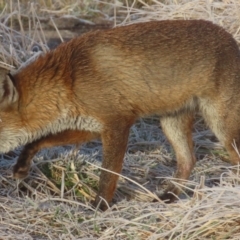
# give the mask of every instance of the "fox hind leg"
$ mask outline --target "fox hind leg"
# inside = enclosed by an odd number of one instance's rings
[[[184,184],[184,181],[188,179],[194,166],[196,161],[194,153],[194,148],[192,138],[192,132],[193,120],[194,118],[192,113],[183,112],[185,113],[179,113],[173,116],[166,116],[161,118],[161,122],[162,128],[167,138],[171,144],[175,152],[177,161],[177,169],[175,175],[176,181],[180,184]],[[175,195],[179,195],[181,192],[181,188],[173,183],[169,183],[164,193],[160,198],[163,200],[166,200],[166,202],[171,202],[175,200]]]
[[[232,165],[236,165],[240,163],[240,159],[237,152],[238,150],[240,153],[240,117],[239,115],[240,109],[234,109],[234,104],[228,105],[225,101],[220,102],[208,101],[203,98],[200,102],[200,109],[205,121],[221,143],[223,144],[229,155],[229,159],[223,159],[223,160],[232,164]],[[237,146],[237,151],[234,148],[233,145]]]

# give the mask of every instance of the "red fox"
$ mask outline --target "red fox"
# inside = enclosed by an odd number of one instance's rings
[[[238,164],[240,160],[232,145],[233,141],[240,148],[240,53],[236,42],[231,35],[222,28],[207,21],[201,20],[167,20],[134,24],[108,30],[94,31],[62,44],[20,70],[14,75],[9,74],[0,79],[0,152],[7,152],[21,145],[26,145],[14,167],[13,173],[15,178],[23,178],[27,176],[33,156],[42,148],[68,144],[77,144],[97,138],[101,138],[103,146],[103,160],[102,167],[117,173],[121,172],[125,152],[130,128],[139,117],[154,114],[159,115],[162,128],[175,151],[177,162],[177,170],[175,175],[179,182],[188,179],[195,163],[195,159],[192,138],[192,128],[195,112],[200,111],[207,124],[225,147],[229,154],[229,163]],[[119,176],[102,170],[100,177],[99,190],[94,204],[99,203],[102,196],[108,203],[112,200]],[[179,188],[170,184],[162,198],[171,201],[181,192]],[[106,204],[102,203],[102,209],[106,209]]]

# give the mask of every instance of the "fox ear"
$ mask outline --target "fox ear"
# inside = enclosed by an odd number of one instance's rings
[[[17,101],[19,97],[18,92],[15,86],[14,81],[15,81],[13,76],[9,73],[8,74],[4,73],[0,73],[0,109],[2,109],[8,106]]]

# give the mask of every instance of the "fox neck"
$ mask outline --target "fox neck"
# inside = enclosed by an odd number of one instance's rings
[[[27,143],[28,136],[27,135],[26,131],[22,128],[22,124],[20,115],[15,112],[1,112],[0,119],[0,132],[1,130],[0,139],[1,144],[0,149],[0,153],[5,153],[10,151],[19,146]]]

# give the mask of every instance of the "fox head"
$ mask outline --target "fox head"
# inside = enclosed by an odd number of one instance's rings
[[[14,79],[11,74],[4,72],[0,72],[0,152],[3,153],[7,152],[22,144],[21,131],[22,128],[19,116],[18,110],[19,94],[15,85]]]
[[[75,130],[100,131],[102,127],[100,123],[90,116],[81,113],[81,110],[78,110],[79,105],[72,101],[74,95],[71,89],[69,82],[65,83],[64,78],[60,78],[57,74],[52,79],[52,72],[48,75],[48,69],[40,76],[37,71],[33,72],[32,70],[35,66],[31,65],[14,75],[4,73],[0,77],[0,153],[5,153],[18,147],[34,141],[49,134],[55,134],[67,130]]]
[[[30,101],[29,100],[27,104],[24,99],[26,98],[31,100],[33,95],[28,89],[29,83],[28,81],[20,81],[25,84],[20,87],[18,82],[16,80],[15,76],[8,73],[0,73],[0,139],[0,153],[5,153],[18,147],[24,145],[37,139],[41,136],[47,135],[49,129],[44,129],[47,121],[39,115],[41,109],[29,107],[27,106]],[[20,91],[23,87],[24,91]]]

